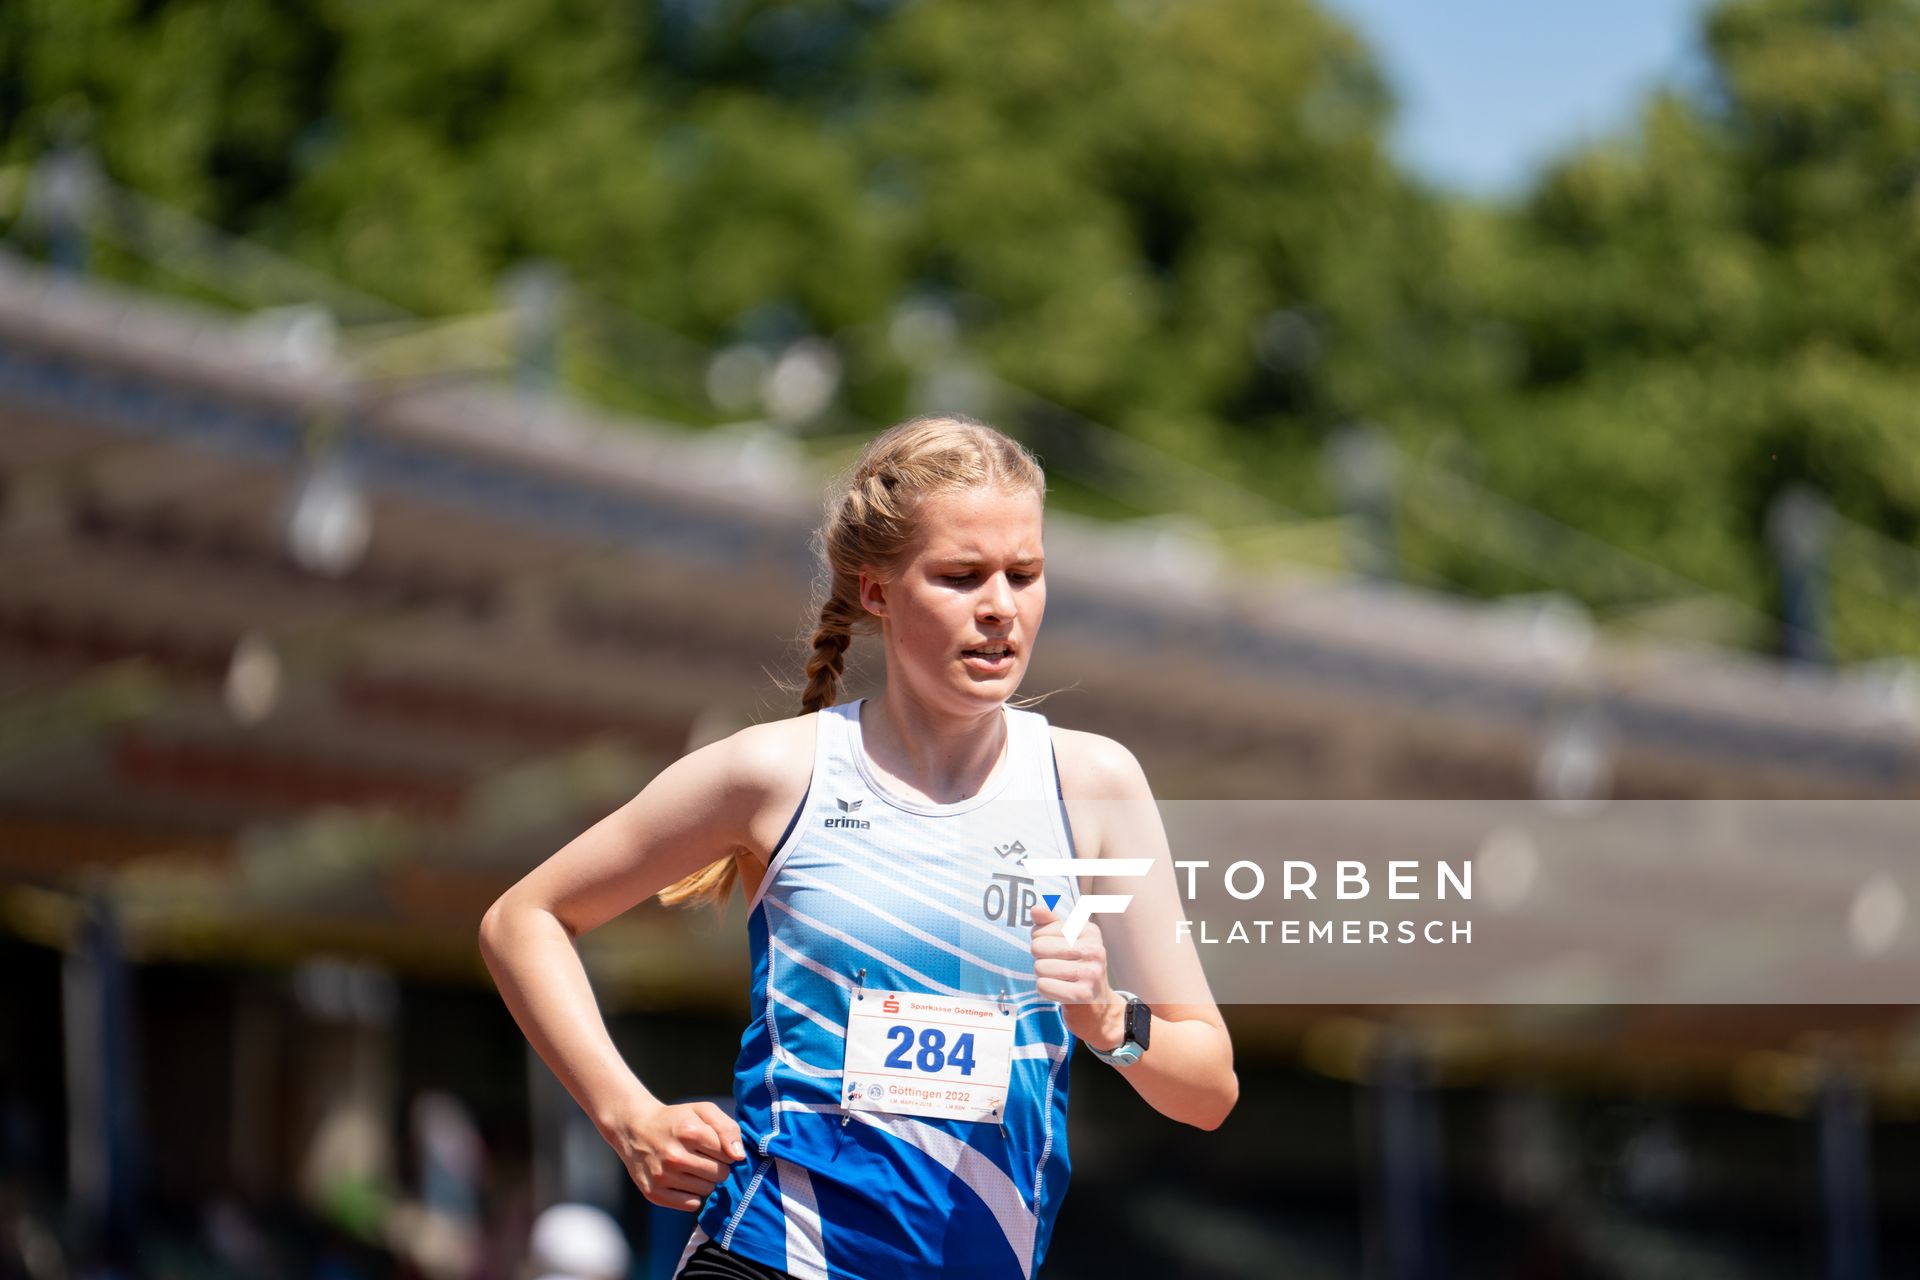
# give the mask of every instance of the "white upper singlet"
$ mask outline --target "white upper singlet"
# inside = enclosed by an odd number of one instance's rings
[[[734,1084],[737,1115],[749,1153],[705,1201],[688,1253],[705,1240],[804,1280],[892,1280],[900,1275],[1030,1280],[1044,1255],[1069,1176],[1065,1121],[1071,1040],[1058,1004],[1036,995],[1030,946],[1032,905],[1045,894],[1065,913],[1078,895],[1071,877],[1031,877],[1021,866],[1027,857],[1069,858],[1072,849],[1047,721],[1038,714],[1006,706],[1007,756],[982,793],[946,805],[891,793],[882,785],[861,744],[860,700],[820,711],[812,779],[749,907],[753,1017],[742,1037]],[[842,1110],[839,1100],[849,1003],[860,986],[912,993],[1002,998],[1011,1006],[1016,1029],[1004,1124]]]

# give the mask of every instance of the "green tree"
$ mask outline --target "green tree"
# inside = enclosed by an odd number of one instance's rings
[[[1911,304],[1920,267],[1920,14],[1901,0],[1731,0],[1711,11],[1702,30],[1712,74],[1704,94],[1655,96],[1634,135],[1581,149],[1557,162],[1509,216],[1502,268],[1481,278],[1477,306],[1516,338],[1519,357],[1511,385],[1472,408],[1470,433],[1493,485],[1706,586],[1767,610],[1778,603],[1764,525],[1772,497],[1796,481],[1815,484],[1847,518],[1909,540],[1920,522],[1919,314]],[[1912,607],[1882,574],[1868,582],[1844,542],[1836,546],[1836,629],[1842,657],[1920,648]],[[1468,577],[1487,572],[1455,557],[1447,570]],[[1632,604],[1627,587],[1611,603]]]
[[[1429,190],[1397,170],[1384,148],[1392,97],[1360,39],[1310,0],[969,0],[742,0],[638,6],[619,0],[331,0],[293,7],[257,0],[21,0],[0,10],[0,155],[30,159],[85,108],[106,169],[122,181],[428,315],[494,307],[504,271],[528,257],[560,263],[580,291],[564,365],[572,386],[612,402],[694,421],[721,416],[701,389],[707,350],[739,339],[834,334],[848,362],[847,403],[869,421],[909,408],[914,369],[887,339],[889,316],[904,298],[945,297],[969,351],[1000,377],[1189,462],[1243,471],[1246,486],[1310,514],[1334,509],[1321,454],[1330,432],[1361,418],[1382,423],[1409,455],[1401,552],[1417,580],[1488,594],[1559,588],[1626,622],[1700,591],[1736,602],[1715,615],[1722,636],[1764,645],[1775,591],[1764,531],[1768,502],[1791,482],[1814,483],[1854,525],[1834,597],[1843,656],[1920,650],[1904,544],[1920,532],[1920,308],[1920,14],[1909,0],[1723,0],[1703,21],[1706,86],[1656,94],[1630,133],[1562,156],[1521,200],[1488,206]],[[1036,413],[1067,494],[1119,513],[1153,507],[1163,475],[1136,465],[1129,476]],[[1486,498],[1475,483],[1546,512],[1596,543]],[[118,258],[106,268],[171,286],[141,263]]]

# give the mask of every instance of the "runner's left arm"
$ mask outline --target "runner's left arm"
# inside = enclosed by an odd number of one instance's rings
[[[1083,893],[1132,895],[1124,912],[1097,914],[1069,944],[1057,913],[1036,905],[1034,940],[1035,970],[1039,993],[1061,1002],[1068,1029],[1090,1046],[1109,1051],[1123,1040],[1125,1003],[1114,987],[1131,990],[1152,1008],[1148,1052],[1121,1072],[1142,1098],[1165,1116],[1206,1129],[1218,1128],[1238,1100],[1238,1080],[1233,1068],[1231,1039],[1212,995],[1192,941],[1177,925],[1183,918],[1167,836],[1149,785],[1136,759],[1122,745],[1096,735],[1073,734],[1075,750],[1062,753],[1063,789],[1070,770],[1074,787],[1069,797],[1077,857],[1148,858],[1153,864],[1147,877],[1104,877],[1082,884]]]

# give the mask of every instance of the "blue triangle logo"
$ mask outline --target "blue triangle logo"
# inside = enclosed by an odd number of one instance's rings
[[[1061,896],[1058,894],[1045,894],[1041,897],[1050,910],[1056,909]]]

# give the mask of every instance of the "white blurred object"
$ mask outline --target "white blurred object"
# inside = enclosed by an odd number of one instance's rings
[[[278,703],[282,686],[282,667],[278,654],[270,642],[257,632],[248,632],[240,638],[232,655],[223,688],[224,700],[229,711],[238,722],[248,725],[260,723],[270,715]]]
[[[316,304],[298,304],[261,310],[250,316],[241,327],[242,339],[250,349],[257,351],[263,364],[287,368],[297,373],[315,373],[333,364],[338,348],[338,326],[331,310]]]
[[[744,484],[777,493],[790,493],[804,464],[803,455],[791,438],[762,424],[748,423],[737,426],[717,428],[710,434],[716,447],[724,456],[728,474],[736,484]]]
[[[1216,581],[1220,573],[1223,558],[1217,541],[1208,527],[1196,518],[1179,513],[1138,518],[1121,527],[1129,534],[1138,536],[1136,566],[1155,578],[1193,585],[1205,585]]]
[[[394,1242],[430,1280],[468,1280],[482,1251],[480,1216],[486,1153],[481,1136],[465,1105],[456,1097],[442,1090],[426,1090],[415,1096],[408,1112],[419,1187],[419,1201],[408,1215],[390,1220]]]
[[[1473,860],[1473,881],[1483,899],[1496,910],[1509,913],[1531,897],[1540,873],[1541,860],[1536,844],[1524,827],[1508,825],[1496,828],[1489,833]]]
[[[536,1217],[529,1238],[529,1263],[536,1273],[554,1280],[618,1280],[626,1274],[630,1261],[630,1248],[616,1221],[604,1211],[589,1205],[564,1203],[549,1207]]]
[[[398,1008],[398,989],[391,975],[377,964],[321,955],[304,960],[293,972],[294,993],[302,1009],[316,1019],[373,1026],[390,1024]]]
[[[1855,951],[1864,956],[1881,955],[1890,949],[1901,933],[1907,913],[1906,895],[1896,881],[1884,871],[1868,879],[1857,892],[1850,907],[1848,919],[1848,934]]]
[[[408,1202],[395,1207],[387,1219],[388,1246],[411,1261],[416,1269],[429,1280],[466,1280],[475,1275],[483,1252],[483,1244],[478,1226],[473,1220],[439,1212]]]
[[[756,344],[743,342],[726,347],[711,358],[705,376],[705,387],[709,398],[716,407],[729,414],[746,414],[760,410],[762,389],[772,367],[771,359],[765,350]]]
[[[1529,651],[1535,656],[1558,665],[1577,667],[1592,653],[1595,638],[1591,613],[1578,601],[1558,591],[1502,598],[1492,606],[1491,616],[1518,628]]]
[[[1889,658],[1854,664],[1839,675],[1844,689],[1857,711],[1858,720],[1868,724],[1894,724],[1920,728],[1920,664],[1904,658]]]
[[[360,562],[371,541],[372,510],[363,489],[345,465],[331,458],[308,466],[298,482],[286,522],[287,547],[297,563],[309,571],[335,577],[346,574]]]
[[[911,394],[912,411],[922,415],[942,414],[989,418],[997,386],[990,374],[969,358],[957,353],[949,353],[931,363],[915,380]]]
[[[958,322],[952,308],[938,298],[927,296],[914,296],[902,301],[892,311],[888,326],[888,342],[899,357],[916,366],[931,364],[951,351],[958,339]]]
[[[416,1096],[410,1108],[410,1127],[418,1156],[422,1199],[435,1211],[477,1219],[486,1148],[476,1125],[462,1101],[443,1090],[426,1090]]]
[[[509,269],[502,278],[502,293],[507,307],[514,317],[516,332],[524,338],[539,339],[550,335],[559,322],[568,287],[566,273],[557,263],[535,259],[522,262]]]
[[[842,364],[834,344],[822,338],[810,337],[796,341],[782,352],[765,378],[762,395],[769,416],[776,422],[790,426],[801,425],[819,416],[835,398],[841,382]]]
[[[1328,439],[1326,465],[1329,478],[1348,507],[1363,507],[1370,503],[1390,500],[1402,463],[1401,454],[1388,433],[1375,423],[1360,421],[1339,429]]]
[[[1536,794],[1556,807],[1575,810],[1599,806],[1612,789],[1615,746],[1614,735],[1603,713],[1595,707],[1584,707],[1557,718],[1535,763]]]

